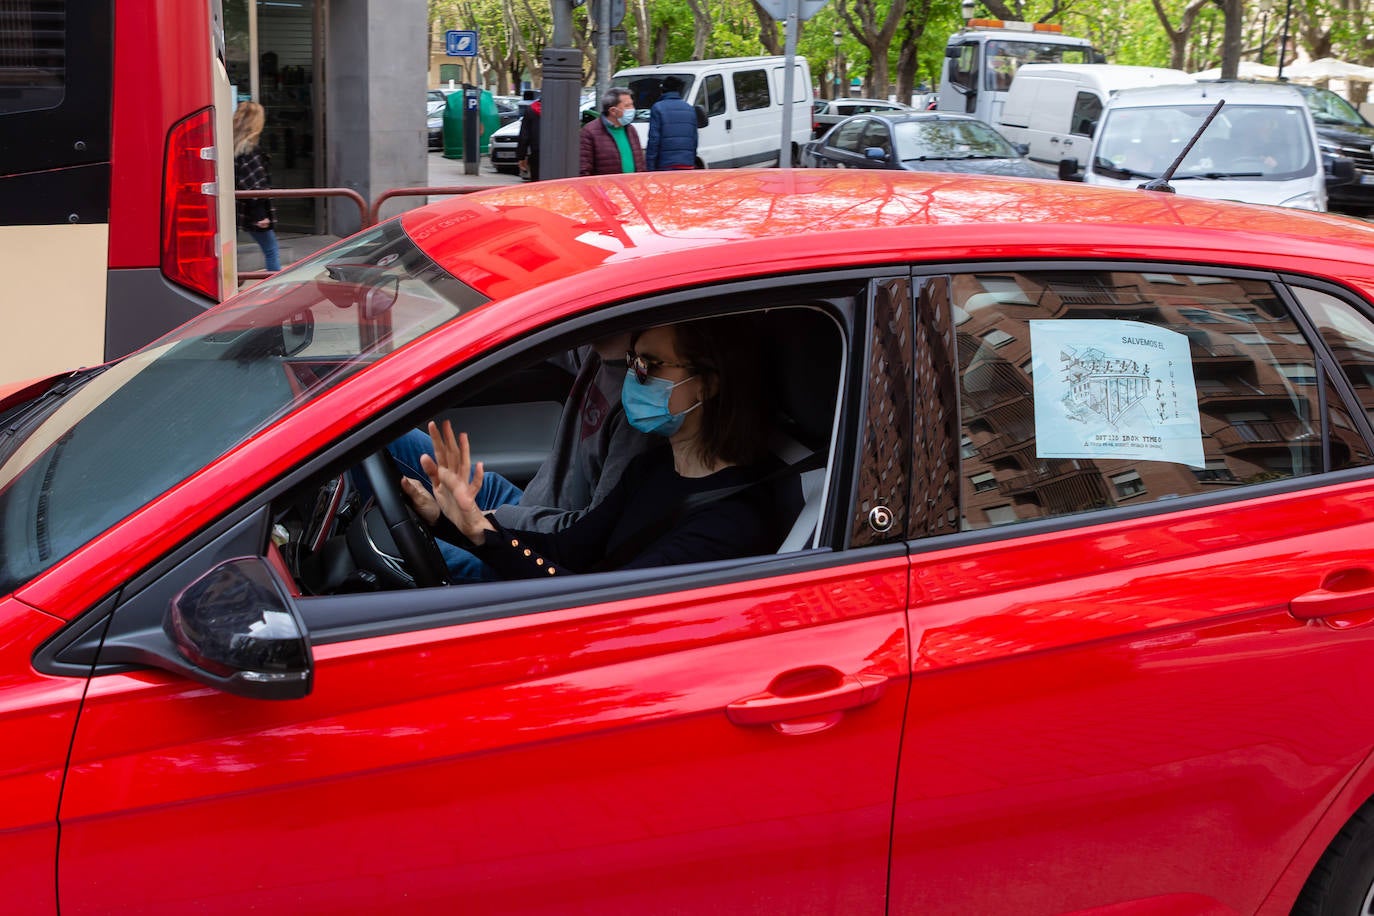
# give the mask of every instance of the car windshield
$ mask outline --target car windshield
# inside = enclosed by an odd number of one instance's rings
[[[1319,125],[1365,128],[1372,126],[1353,105],[1337,94],[1329,90],[1312,87],[1302,90],[1308,108]]]
[[[894,125],[895,146],[898,158],[904,161],[913,160],[984,158],[1015,158],[1018,154],[1002,136],[981,122],[974,120],[929,120],[898,121]]]
[[[1232,104],[1227,104],[1203,133],[1173,176],[1179,179],[1223,179],[1286,180],[1312,175],[1318,166],[1305,113],[1300,107]],[[1093,167],[1110,178],[1158,177],[1172,164],[1212,110],[1212,104],[1171,107],[1109,108],[1101,127]]]
[[[210,311],[137,352],[5,412],[0,442],[0,593],[11,591],[278,419],[378,359],[483,302],[485,298],[437,266],[391,221],[264,281],[225,306]]]

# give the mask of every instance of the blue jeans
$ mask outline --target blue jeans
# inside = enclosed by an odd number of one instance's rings
[[[432,443],[428,435],[413,429],[386,447],[403,474],[419,481],[433,492],[428,479],[421,467],[420,456],[426,454],[433,456]],[[442,540],[436,540],[454,581],[487,581],[499,578],[488,566],[467,550]],[[483,511],[491,511],[501,506],[519,502],[524,491],[499,474],[490,472],[484,474],[483,483],[476,496],[476,502]]]
[[[278,243],[274,230],[270,229],[252,229],[248,230],[263,252],[265,263],[265,270],[278,272],[281,268]]]

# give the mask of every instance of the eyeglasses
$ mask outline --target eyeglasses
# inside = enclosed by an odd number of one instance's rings
[[[640,384],[645,383],[653,371],[659,368],[672,368],[695,369],[692,364],[685,363],[667,362],[632,352],[626,352],[626,362]]]

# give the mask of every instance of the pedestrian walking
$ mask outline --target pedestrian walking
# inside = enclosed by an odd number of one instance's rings
[[[265,124],[265,112],[261,105],[251,100],[240,103],[233,116],[235,186],[237,190],[270,190],[269,157],[259,146],[259,139]],[[240,227],[251,235],[262,250],[266,270],[275,272],[281,270],[278,242],[274,230],[276,222],[275,209],[270,200],[261,198],[248,198],[237,201]]]
[[[630,127],[636,114],[630,91],[622,88],[611,88],[601,96],[600,116],[583,127],[580,134],[580,175],[616,174],[645,171],[645,162],[643,148],[636,131]]]
[[[542,107],[541,100],[536,99],[527,108],[521,122],[517,141],[516,154],[519,166],[529,181],[539,181],[539,138]]]
[[[691,169],[695,167],[698,141],[699,111],[682,99],[684,84],[678,76],[667,76],[662,82],[662,93],[659,100],[651,106],[648,137],[645,157],[648,170]]]

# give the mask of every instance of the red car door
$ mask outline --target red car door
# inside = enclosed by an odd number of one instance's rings
[[[957,354],[960,428],[930,441],[961,443],[956,482],[934,491],[963,518],[962,534],[931,526],[912,561],[913,679],[895,813],[891,911],[924,914],[992,912],[1014,901],[1019,912],[1256,912],[1352,770],[1369,754],[1374,712],[1366,670],[1371,652],[1366,568],[1374,499],[1369,483],[1330,473],[1371,463],[1346,391],[1321,383],[1312,346],[1268,279],[1218,276],[1156,266],[1142,272],[1086,266],[1077,271],[994,270],[927,281],[921,311],[936,318],[932,336]],[[1128,393],[1147,370],[1169,413],[1132,414]],[[1057,432],[1055,412],[1073,410],[1079,439]],[[1042,347],[1046,329],[1084,345]],[[1243,405],[1267,419],[1232,420]],[[1159,344],[1158,356],[1124,356]],[[1100,412],[1115,405],[1114,425]]]
[[[63,913],[300,911],[371,914],[393,906],[420,912],[884,912],[893,796],[909,660],[905,615],[908,574],[904,523],[868,526],[869,506],[836,501],[841,532],[852,514],[865,537],[840,536],[835,549],[694,567],[373,594],[294,599],[314,641],[314,691],[302,699],[272,702],[234,696],[163,673],[143,669],[103,672],[91,681],[76,734],[63,799],[59,884]],[[189,553],[116,610],[105,652],[126,639],[121,616],[146,614],[155,627],[168,600],[203,572],[228,558],[265,551],[271,507],[263,507],[208,545]],[[892,473],[833,465],[830,492],[848,494],[847,475],[856,473],[869,503],[905,485],[903,440]],[[843,436],[869,436],[887,407],[862,424],[864,392],[856,385],[844,409]],[[895,322],[906,317],[898,295],[883,298]],[[873,358],[902,385],[901,365]]]

